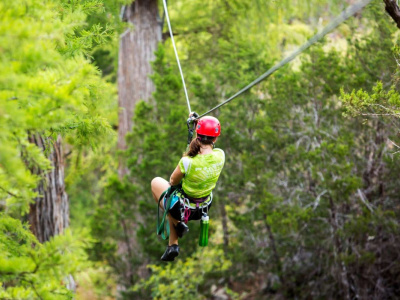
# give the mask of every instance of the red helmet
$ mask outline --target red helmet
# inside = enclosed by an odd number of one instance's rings
[[[217,118],[209,116],[205,116],[200,119],[199,120],[196,127],[196,133],[202,135],[207,136],[218,137],[220,134],[221,128],[220,123]]]

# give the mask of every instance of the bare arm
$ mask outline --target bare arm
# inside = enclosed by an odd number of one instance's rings
[[[173,172],[170,177],[170,181],[169,181],[172,186],[179,184],[184,176],[184,175],[181,171],[178,165]]]

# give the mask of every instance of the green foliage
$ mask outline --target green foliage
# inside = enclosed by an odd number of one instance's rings
[[[110,0],[101,0],[100,5],[101,9],[91,12],[87,19],[87,23],[85,27],[89,30],[93,27],[98,27],[100,26],[105,29],[98,28],[100,32],[102,30],[108,33],[105,42],[103,43],[99,41],[92,44],[94,46],[87,50],[89,50],[88,56],[90,56],[92,63],[100,69],[104,78],[111,82],[116,82],[118,63],[119,35],[124,29],[125,31],[126,24],[121,21],[120,16],[121,6],[129,4],[131,1],[123,0],[112,1]],[[115,118],[114,122],[117,123],[117,119]]]
[[[217,145],[226,151],[226,164],[214,194],[215,198],[210,214],[213,240],[208,251],[209,257],[198,257],[196,224],[191,224],[189,236],[180,241],[181,253],[176,262],[166,267],[157,265],[163,248],[154,233],[156,207],[149,190],[149,183],[154,176],[168,178],[184,150],[186,108],[170,39],[157,51],[153,79],[157,89],[153,101],[138,103],[135,109],[133,132],[127,137],[128,149],[123,155],[130,172],[124,181],[111,180],[96,212],[96,221],[92,226],[99,240],[93,255],[108,253],[107,260],[128,290],[125,298],[162,298],[172,293],[178,298],[189,293],[195,298],[211,298],[210,290],[213,284],[234,290],[240,297],[269,298],[349,298],[367,294],[379,299],[396,295],[394,278],[399,271],[398,264],[392,265],[399,240],[396,222],[400,212],[395,203],[399,190],[395,180],[399,168],[387,149],[387,139],[393,135],[393,124],[373,121],[364,126],[355,119],[342,117],[345,111],[353,116],[370,107],[370,103],[397,105],[397,82],[390,77],[396,70],[392,53],[395,28],[384,14],[382,4],[377,1],[359,16],[349,21],[319,45],[314,46],[298,59],[252,90],[214,113],[222,122],[222,135]],[[222,101],[255,78],[304,41],[348,2],[331,0],[323,5],[318,1],[292,2],[188,1],[171,2],[171,15],[177,44],[188,86],[192,108],[200,113]],[[116,245],[125,241],[123,224],[135,224],[138,255],[126,255],[124,259],[116,255]],[[126,271],[141,268],[151,262],[151,275],[140,282],[138,276],[126,281]],[[228,260],[227,270],[216,275],[219,283],[208,271],[217,256]],[[385,282],[385,291],[380,290],[370,282]],[[380,271],[392,267],[394,271],[390,274]],[[385,258],[379,261],[375,258],[383,253]],[[378,81],[382,82],[381,86],[371,87]],[[120,259],[131,266],[122,265]]]
[[[29,231],[28,226],[11,217],[20,217],[29,211],[29,205],[33,198],[40,196],[35,191],[36,185],[51,168],[51,164],[47,157],[49,146],[59,135],[64,138],[64,146],[75,161],[78,169],[80,155],[101,147],[105,137],[111,138],[113,134],[109,122],[116,118],[115,87],[101,78],[100,71],[90,61],[94,49],[107,42],[115,36],[111,26],[104,23],[101,25],[88,22],[88,14],[101,14],[104,4],[101,0],[67,1],[8,0],[0,2],[0,44],[0,185],[0,298],[25,299],[70,299],[74,297],[70,287],[72,276],[89,266],[88,259],[85,249],[89,245],[88,240],[67,230],[63,235],[55,237],[50,241],[41,245]],[[46,143],[44,151],[28,140],[33,135],[41,135]],[[36,175],[31,171],[35,169],[44,171],[40,175]]]
[[[201,291],[201,287],[208,281],[212,282],[212,278],[217,278],[222,274],[229,269],[232,263],[224,257],[223,251],[215,248],[207,249],[201,248],[195,253],[184,261],[179,259],[175,264],[163,265],[152,265],[148,266],[153,274],[149,278],[140,282],[133,287],[133,291],[137,292],[141,290],[149,290],[153,299],[172,299],[170,298],[182,299],[190,297],[196,299],[209,299],[210,295]]]
[[[105,81],[115,82],[118,33],[123,27],[119,20],[119,6],[127,1],[69,1],[7,0],[0,3],[0,210],[8,212],[0,215],[0,297],[9,298],[71,299],[74,295],[66,289],[67,276],[85,269],[83,274],[94,273],[92,287],[100,298],[110,296],[114,278],[120,287],[126,288],[121,297],[147,299],[185,298],[210,299],[219,291],[234,298],[386,298],[393,298],[400,293],[396,280],[400,273],[397,256],[399,245],[398,166],[395,146],[399,112],[398,71],[395,27],[385,14],[382,4],[376,0],[369,8],[270,78],[215,113],[222,123],[222,135],[217,145],[226,151],[226,164],[215,192],[211,212],[210,245],[206,250],[197,247],[198,224],[191,222],[189,235],[180,241],[181,253],[174,264],[160,265],[159,258],[165,246],[155,235],[156,204],[149,191],[151,179],[156,176],[168,178],[184,151],[186,140],[186,105],[171,43],[168,38],[157,50],[152,76],[156,89],[153,99],[136,104],[132,133],[127,136],[128,149],[118,157],[110,125],[117,123],[115,87]],[[194,1],[180,0],[170,3],[172,22],[193,109],[200,113],[222,101],[255,78],[300,44],[346,5],[347,1],[256,1]],[[46,154],[27,140],[31,134],[40,134],[52,140],[59,135],[65,137],[68,168],[66,182],[71,202],[72,228],[90,226],[95,239],[88,252],[97,265],[90,270],[85,252],[88,242],[68,232],[41,246],[22,222],[8,216],[27,212],[39,177],[30,173],[32,168],[51,169]],[[119,158],[129,168],[129,175],[121,180],[115,174]],[[124,255],[117,248],[128,245]],[[365,121],[361,125],[357,118],[361,115]]]
[[[367,37],[361,42],[358,37],[352,41],[354,43],[354,54],[358,57],[365,75],[357,74],[360,79],[366,84],[359,89],[354,89],[350,92],[346,90],[341,90],[341,98],[346,110],[344,115],[353,117],[362,116],[365,120],[376,119],[393,119],[396,124],[399,113],[400,98],[398,91],[398,81],[399,75],[397,70],[398,66],[398,62],[399,50],[396,36],[393,32],[392,26],[387,23],[382,12],[375,6],[368,12],[375,15],[371,24],[374,31],[379,32],[381,38],[377,39],[374,35]],[[376,49],[376,51],[371,52],[371,49]],[[388,51],[391,47],[393,51]]]
[[[1,51],[0,72],[0,197],[5,203],[6,211],[27,213],[29,201],[35,196],[34,187],[40,178],[28,171],[31,166],[44,170],[49,170],[49,163],[43,152],[28,142],[28,136],[37,133],[53,138],[60,134],[68,138],[69,142],[78,148],[88,144],[94,147],[103,137],[112,131],[104,115],[114,94],[114,89],[102,80],[98,70],[84,57],[93,44],[104,42],[108,33],[97,26],[88,30],[84,29],[86,14],[98,8],[100,1],[65,2],[28,0],[30,1],[2,1],[1,9],[0,41],[2,45]]]
[[[347,110],[348,114],[354,117],[358,115],[371,116],[390,116],[398,118],[400,115],[400,96],[394,85],[388,91],[384,91],[382,82],[378,82],[372,89],[372,94],[369,94],[368,92],[361,89],[357,91],[353,91],[349,95],[342,91],[342,97],[341,99],[344,103]]]
[[[87,268],[76,276],[76,280],[79,284],[78,292],[75,295],[75,299],[79,300],[94,299],[99,299],[108,300],[115,299],[115,290],[116,286],[115,281],[115,276],[109,271],[110,267],[105,265],[101,263],[97,263],[91,268]]]
[[[116,176],[111,176],[108,181],[103,192],[103,195],[100,199],[100,204],[93,217],[91,226],[93,236],[98,238],[94,249],[98,259],[101,260],[105,259],[116,264],[120,261],[121,265],[117,265],[122,268],[124,264],[121,260],[123,259],[118,257],[116,252],[117,248],[117,241],[121,239],[122,240],[129,239],[129,232],[127,232],[127,223],[130,217],[132,201],[132,194],[136,193],[134,187],[127,182],[120,182]]]
[[[136,105],[133,131],[127,136],[128,148],[123,157],[131,173],[121,181],[115,176],[110,176],[100,199],[91,224],[93,235],[98,241],[93,249],[93,257],[99,260],[105,259],[114,269],[117,274],[125,274],[146,262],[156,262],[160,255],[160,247],[163,247],[155,233],[156,228],[155,221],[157,207],[149,190],[150,183],[156,174],[165,178],[169,177],[169,170],[173,169],[178,162],[185,148],[186,132],[186,125],[181,116],[186,115],[186,107],[178,103],[181,99],[181,83],[178,76],[167,64],[164,47],[160,44],[153,67],[156,72],[153,77],[157,90],[154,94],[155,103],[140,102]],[[141,252],[136,248],[131,248],[125,257],[117,255],[117,244],[131,245],[136,238],[140,246]],[[183,253],[182,257],[189,256],[197,246],[197,239],[189,239],[181,241],[187,252]],[[139,279],[136,274],[130,277],[120,276],[120,283],[128,288]],[[198,224],[193,224],[190,229],[193,236],[197,236]],[[127,291],[126,298],[134,297]],[[175,160],[170,159],[175,156]],[[134,231],[136,235],[132,237]]]
[[[0,297],[14,299],[73,299],[73,294],[67,287],[73,277],[70,277],[88,266],[85,248],[88,247],[88,241],[78,236],[72,235],[68,229],[63,235],[56,236],[48,242],[40,244],[29,230],[25,224],[2,213],[0,216]]]
[[[96,210],[97,204],[109,177],[113,175],[117,167],[117,162],[114,158],[114,154],[116,150],[116,135],[113,135],[109,140],[97,143],[95,151],[88,149],[83,149],[80,151],[71,151],[67,159],[68,168],[66,171],[66,176],[65,181],[68,195],[71,200],[70,202],[71,226],[75,229],[84,228],[89,226],[91,221],[91,217]]]

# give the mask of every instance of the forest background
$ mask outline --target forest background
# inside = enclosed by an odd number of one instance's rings
[[[396,1],[375,1],[267,80],[212,114],[221,120],[222,134],[217,145],[226,152],[226,163],[214,194],[215,200],[211,211],[210,242],[207,248],[198,248],[199,223],[190,223],[190,234],[180,241],[181,253],[175,263],[165,264],[159,261],[166,244],[156,236],[156,205],[150,194],[150,180],[156,176],[168,178],[185,150],[187,108],[168,30],[164,22],[161,3],[154,0],[117,1],[101,0],[3,0],[0,4],[0,229],[0,299],[369,299],[396,299],[400,293],[400,283],[399,126],[400,106],[399,83],[399,32],[395,22],[384,10],[392,3],[396,17]],[[298,47],[354,1],[337,0],[275,1],[169,0],[170,15],[193,110],[202,113],[236,92]],[[135,34],[153,27],[155,44],[146,47],[150,34]],[[136,79],[130,72],[150,66],[152,71]],[[136,49],[138,41],[144,42],[144,50]],[[125,108],[124,99],[130,99],[131,108]]]

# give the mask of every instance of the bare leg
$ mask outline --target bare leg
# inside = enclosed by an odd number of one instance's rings
[[[176,223],[178,223],[178,221],[169,215],[168,215],[170,231],[169,240],[169,246],[170,246],[174,244],[178,245],[178,236],[175,227]]]
[[[152,180],[151,185],[152,194],[155,201],[158,203],[159,199],[161,195],[165,190],[169,188],[170,185],[169,184],[166,180],[160,177],[157,177]],[[160,207],[164,209],[164,205],[161,200],[160,205]]]
[[[160,197],[165,190],[169,188],[169,183],[164,179],[160,177],[157,177],[152,180],[151,185],[152,194],[155,201],[158,203]],[[178,244],[178,236],[176,232],[175,225],[180,222],[179,221],[175,219],[168,214],[169,225],[170,227],[169,245],[176,244]],[[160,202],[160,206],[163,210],[164,209],[164,205],[163,201]]]

